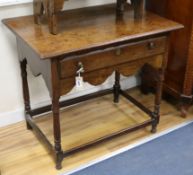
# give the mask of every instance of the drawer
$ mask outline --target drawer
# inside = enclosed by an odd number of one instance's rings
[[[166,37],[158,37],[160,38],[155,38],[142,41],[129,44],[118,48],[104,51],[100,53],[84,56],[80,58],[76,58],[67,60],[64,60],[60,62],[60,78],[64,78],[73,77],[78,73],[76,73],[79,68],[80,64],[80,62],[84,69],[84,73],[86,73],[102,69],[106,69],[106,68],[125,63],[139,59],[151,56],[160,54],[164,52],[165,52],[166,41]]]
[[[161,54],[161,55],[149,57],[143,59],[130,62],[124,64],[120,64],[115,66],[112,66],[105,69],[102,69],[90,72],[83,75],[84,81],[96,86],[97,85],[99,85],[105,81],[112,73],[115,69],[125,76],[130,76],[136,74],[142,67],[145,63],[147,63],[156,68],[160,68],[162,66],[163,54]],[[70,78],[61,79],[60,82],[60,95],[63,95],[69,92],[75,85],[75,77],[68,77]]]

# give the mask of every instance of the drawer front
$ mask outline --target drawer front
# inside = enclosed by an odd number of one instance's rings
[[[126,63],[132,61],[142,58],[160,54],[164,52],[166,47],[166,37],[158,37],[160,38],[155,38],[142,41],[118,48],[100,53],[73,59],[69,60],[65,60],[60,62],[60,76],[61,78],[65,78],[74,77],[77,73],[78,68],[79,70],[80,62],[84,69],[84,73],[88,73],[94,71],[102,69],[106,69],[113,66]]]
[[[163,55],[157,55],[159,56],[155,56],[146,58],[139,60],[134,61],[129,63],[123,64],[118,65],[109,67],[105,69],[102,69],[91,72],[88,73],[83,75],[83,77],[84,81],[89,83],[93,85],[98,85],[104,82],[112,73],[115,69],[125,76],[129,76],[137,73],[142,67],[146,62],[156,68],[160,68],[162,64],[162,61]],[[69,92],[75,85],[75,77],[68,77],[70,78],[62,79],[60,82],[60,95],[63,95]]]

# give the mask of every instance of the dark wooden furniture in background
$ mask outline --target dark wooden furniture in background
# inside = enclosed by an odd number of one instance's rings
[[[132,8],[128,7],[123,16],[117,17],[115,14],[116,4],[65,11],[59,16],[62,22],[60,27],[64,29],[59,35],[51,35],[46,24],[42,25],[36,25],[33,21],[33,16],[21,17],[3,20],[4,24],[16,35],[19,57],[21,64],[21,73],[23,84],[23,91],[27,125],[28,129],[33,129],[39,139],[44,143],[55,158],[57,168],[61,169],[61,163],[64,157],[98,143],[133,131],[148,126],[152,126],[152,132],[156,132],[156,127],[159,122],[159,111],[161,99],[162,85],[164,74],[164,70],[166,66],[168,53],[168,39],[171,32],[178,29],[182,28],[182,25],[158,16],[147,12],[143,19],[134,19],[134,14]],[[61,148],[61,142],[60,121],[59,108],[71,105],[114,92],[114,102],[118,103],[120,94],[144,111],[151,118],[146,121],[135,126],[126,128],[106,136],[101,137],[74,148],[67,150]],[[128,76],[137,73],[141,68],[145,70],[150,68],[155,69],[159,69],[154,76],[157,86],[154,105],[154,110],[152,111],[147,108],[121,89],[119,81],[121,74]],[[115,82],[113,88],[108,90],[87,95],[61,102],[59,102],[60,97],[70,91],[75,86],[75,76],[79,66],[83,66],[85,71],[82,75],[84,80],[94,85],[98,85],[102,83],[115,71]],[[36,109],[31,109],[28,88],[26,66],[27,62],[35,76],[41,73],[49,90],[52,101],[52,105],[50,105]],[[41,130],[34,122],[33,117],[38,114],[52,110],[53,114],[53,123],[54,145],[52,145]]]
[[[165,75],[164,87],[164,91],[170,94],[179,99],[180,104],[183,117],[186,115],[188,106],[190,105],[193,99],[193,1],[191,0],[147,0],[147,9],[162,16],[167,18],[178,22],[184,25],[184,29],[177,31],[172,33],[171,38],[168,64]]]
[[[59,12],[60,14],[62,10],[64,5],[64,2],[68,0],[33,0],[34,14],[34,21],[36,24],[40,24],[42,16],[46,16],[47,18],[49,29],[51,34],[57,34],[59,31],[59,24],[57,24],[61,22],[58,22],[59,18],[58,19]],[[134,9],[134,15],[136,19],[138,19],[142,17],[145,9],[145,0],[131,0],[131,3]],[[115,12],[115,15],[119,16],[123,15],[125,8],[125,7],[127,4],[127,0],[117,0],[117,4]]]

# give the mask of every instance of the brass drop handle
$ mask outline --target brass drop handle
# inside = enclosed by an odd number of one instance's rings
[[[116,49],[115,55],[116,54],[117,56],[121,55],[121,48],[120,48]]]
[[[157,45],[153,42],[149,42],[148,45],[148,49],[151,50],[155,48],[156,46]]]

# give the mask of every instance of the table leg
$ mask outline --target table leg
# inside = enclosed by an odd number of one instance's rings
[[[113,88],[114,92],[114,103],[118,103],[119,102],[120,88],[120,73],[117,71],[115,71],[115,83]]]
[[[144,85],[145,87],[146,85],[146,83],[152,84],[155,84],[155,97],[154,106],[153,117],[152,117],[154,120],[152,124],[152,128],[151,132],[154,133],[156,132],[156,128],[159,122],[160,118],[160,107],[162,96],[162,91],[164,75],[164,68],[158,69],[157,69],[152,66],[148,64],[145,64],[142,69],[141,73],[142,85],[142,89]],[[145,82],[145,86],[144,84]]]
[[[52,82],[52,103],[53,121],[53,127],[54,141],[55,155],[56,167],[57,169],[61,169],[62,168],[61,164],[63,159],[63,152],[61,146],[61,137],[60,120],[60,115],[59,111],[60,107],[59,105],[60,91],[60,82],[58,72],[58,64],[57,60],[52,60],[51,66]]]
[[[154,133],[156,132],[156,128],[159,123],[160,117],[160,107],[162,96],[163,81],[164,79],[164,70],[159,70],[161,71],[156,71],[158,75],[155,77],[157,77],[156,84],[156,89],[155,100],[154,113],[153,111],[154,117],[154,121],[152,125],[152,129],[151,132]]]
[[[26,71],[27,65],[27,60],[25,59],[21,61],[20,60],[21,75],[22,81],[23,91],[23,95],[25,110],[25,117],[30,114],[31,107],[30,106],[30,101],[29,90],[27,78],[27,69]],[[28,129],[32,129],[32,128],[27,121],[26,119],[27,130]]]
[[[53,125],[54,135],[54,139],[55,147],[54,145],[55,150],[56,162],[56,167],[57,169],[61,169],[62,168],[61,164],[63,159],[63,155],[61,145],[61,137],[60,122],[59,105],[59,98],[56,98],[52,100],[52,104],[53,118]]]

